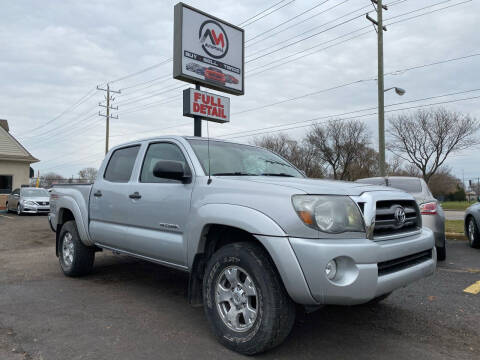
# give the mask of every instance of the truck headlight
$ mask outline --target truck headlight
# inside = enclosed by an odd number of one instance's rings
[[[303,223],[312,228],[328,233],[359,232],[365,232],[363,217],[358,207],[354,201],[347,196],[307,195],[293,195],[292,200],[293,206]]]

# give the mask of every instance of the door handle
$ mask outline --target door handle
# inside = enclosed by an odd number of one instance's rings
[[[96,197],[101,197],[102,196],[102,192],[99,190],[97,190],[93,195]]]
[[[129,195],[129,198],[134,199],[140,199],[141,197],[141,196],[138,192],[134,192],[134,193]]]

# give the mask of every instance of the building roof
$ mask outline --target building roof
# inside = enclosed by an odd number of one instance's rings
[[[8,122],[5,120],[0,120],[0,160],[21,161],[31,163],[38,162],[39,160],[30,154],[15,138],[9,131]]]

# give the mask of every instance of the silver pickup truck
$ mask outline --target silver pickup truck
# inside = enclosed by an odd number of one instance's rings
[[[290,163],[266,149],[230,142],[189,137],[167,136],[127,143],[110,150],[99,170],[97,179],[93,184],[55,186],[51,196],[50,223],[56,234],[56,251],[62,271],[68,276],[86,275],[91,271],[96,251],[111,250],[188,272],[190,277],[188,295],[190,303],[204,306],[206,316],[213,332],[222,344],[242,354],[256,354],[280,344],[290,332],[294,322],[297,303],[311,309],[325,304],[350,305],[382,300],[394,290],[435,273],[436,257],[433,234],[429,229],[422,227],[419,209],[412,195],[391,188],[336,181],[308,179]]]

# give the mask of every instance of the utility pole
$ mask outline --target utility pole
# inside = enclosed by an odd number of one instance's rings
[[[201,137],[202,135],[202,118],[199,116],[194,116],[194,136],[197,137]],[[200,91],[201,89],[199,84],[195,84],[195,89]]]
[[[118,91],[111,90],[108,83],[106,89],[98,87],[97,85],[97,90],[106,91],[106,95],[105,97],[106,101],[106,105],[103,105],[100,101],[99,106],[102,107],[106,108],[106,114],[101,114],[100,110],[98,115],[106,118],[106,131],[105,150],[105,154],[107,154],[109,149],[109,122],[110,118],[117,119],[118,119],[118,116],[116,116],[110,115],[110,110],[118,110],[118,106],[114,107],[110,105],[110,102],[115,100],[116,99],[109,94],[111,93],[120,94],[121,92],[120,90]]]
[[[388,10],[387,6],[382,4],[382,0],[371,0],[377,13],[377,20],[372,19],[367,13],[366,18],[375,25],[376,25],[378,58],[378,126],[379,148],[379,162],[380,176],[386,176],[385,161],[385,136],[384,113],[384,75],[383,52],[383,31],[388,30],[383,25],[383,9]]]

